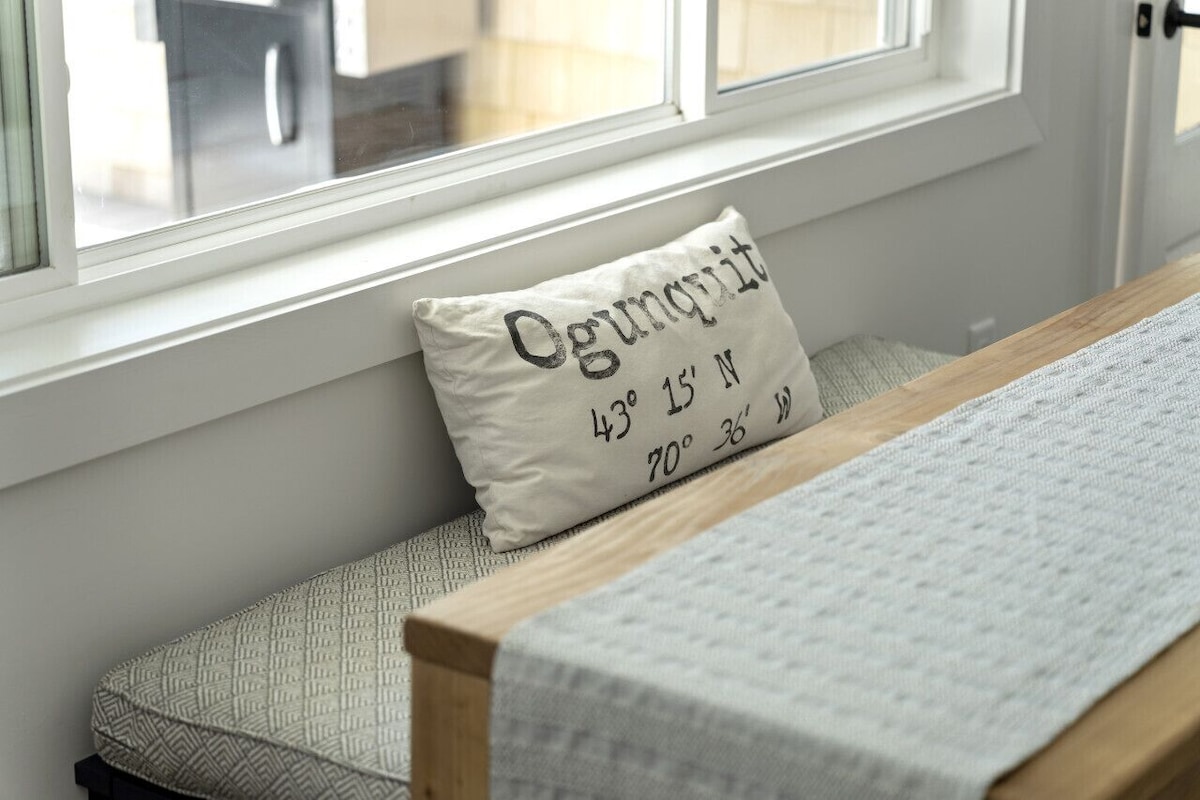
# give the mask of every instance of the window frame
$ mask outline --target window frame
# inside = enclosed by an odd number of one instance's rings
[[[67,78],[65,66],[56,69],[54,57],[63,53],[61,5],[40,0],[26,0],[26,22],[29,82],[31,89],[32,145],[39,236],[44,242],[42,249],[43,266],[0,277],[0,309],[6,301],[75,285],[78,281],[77,254],[74,235],[74,216],[66,106]]]
[[[43,120],[43,131],[65,133],[62,141],[46,140],[47,200],[58,229],[51,241],[49,268],[57,274],[28,282],[33,291],[0,283],[0,302],[29,293],[138,272],[162,263],[164,270],[189,243],[205,256],[205,267],[147,281],[143,275],[129,282],[131,293],[216,275],[253,264],[241,255],[243,242],[255,241],[255,258],[262,258],[265,240],[276,239],[273,253],[285,256],[298,241],[313,246],[439,212],[446,208],[432,200],[441,184],[471,182],[470,197],[484,199],[564,178],[580,169],[591,170],[717,135],[738,125],[910,85],[932,77],[937,60],[922,36],[901,51],[885,52],[729,91],[717,91],[715,68],[717,0],[667,0],[666,104],[464,149],[378,172],[310,187],[263,202],[188,219],[173,225],[89,248],[75,249],[73,209],[70,226],[63,224],[60,186],[70,186],[69,134],[64,124]],[[56,66],[64,63],[61,0],[33,0],[39,21],[38,48],[48,81],[37,94],[54,91]],[[350,210],[373,212],[347,230],[344,215]],[[46,96],[65,109],[65,93]],[[685,135],[665,135],[669,128],[687,126]],[[911,0],[920,6],[937,0]],[[704,77],[704,86],[694,85],[698,76]]]
[[[703,86],[689,87],[688,91],[700,115],[720,114],[758,104],[782,104],[792,113],[912,84],[935,76],[937,68],[937,45],[929,26],[933,0],[902,0],[905,9],[891,25],[893,29],[902,25],[907,34],[907,44],[886,50],[834,59],[828,62],[798,66],[795,70],[723,87],[719,85],[717,74],[719,31],[715,21],[719,12],[719,0],[704,0],[708,7],[703,50],[696,48],[690,54],[694,60],[684,74],[705,76]],[[879,0],[880,5],[892,6],[890,0]]]
[[[1039,84],[1024,85],[1024,42],[1046,36],[1047,3],[1013,0],[1003,31],[996,35],[995,0],[935,0],[940,22],[957,37],[935,77],[903,88],[797,113],[780,102],[763,102],[695,119],[638,119],[631,129],[539,148],[536,161],[484,159],[475,169],[493,173],[509,190],[490,194],[477,184],[436,182],[356,194],[337,184],[320,190],[325,205],[293,211],[273,228],[259,219],[233,230],[205,230],[208,220],[196,220],[177,243],[81,269],[79,284],[0,305],[0,489],[388,362],[420,350],[407,313],[415,297],[478,293],[518,287],[593,265],[676,236],[732,203],[746,213],[758,238],[1011,154],[1042,141],[1048,110],[1044,63]],[[327,239],[312,218],[333,208],[338,237]],[[214,272],[208,258],[219,249],[237,256]],[[580,173],[579,153],[607,164]],[[56,198],[61,212],[71,209],[70,185]],[[795,192],[803,186],[836,187],[837,191]]]

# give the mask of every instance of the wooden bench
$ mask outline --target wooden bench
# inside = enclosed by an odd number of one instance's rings
[[[499,554],[492,552],[481,531],[482,512],[476,511],[362,560],[340,566],[262,599],[259,603],[119,665],[101,680],[94,696],[93,730],[100,754],[76,764],[76,778],[94,800],[163,800],[196,795],[218,797],[403,797],[409,795],[409,659],[403,648],[403,617],[416,608],[477,581],[540,550],[551,549],[593,524],[587,523],[528,549]],[[842,411],[949,361],[952,357],[870,337],[855,337],[814,355],[813,368],[827,413]],[[657,493],[677,491],[678,483]]]
[[[430,800],[479,800],[488,796],[488,732],[489,676],[499,640],[518,622],[600,585],[760,501],[807,480],[953,408],[1092,343],[1200,291],[1200,257],[1169,266],[1094,299],[767,448],[604,523],[570,541],[418,611],[406,621],[406,646],[413,657],[413,795]],[[1200,630],[1193,630],[1109,695],[1045,749],[991,787],[993,800],[1118,800],[1200,798]]]

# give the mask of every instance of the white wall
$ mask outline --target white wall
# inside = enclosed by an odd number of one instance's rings
[[[70,764],[92,751],[88,728],[90,688],[108,666],[317,571],[394,542],[466,509],[470,501],[423,377],[420,358],[413,356],[0,492],[0,798],[77,798]],[[859,330],[951,351],[963,351],[969,321],[995,315],[1002,333],[1012,332],[1086,297],[1096,274],[1093,260],[1100,234],[1102,132],[1097,124],[1101,95],[1094,43],[1101,37],[1084,12],[1091,0],[1055,0],[1054,51],[1037,54],[1052,87],[1046,143],[992,163],[762,240],[760,244],[805,343],[811,350]]]

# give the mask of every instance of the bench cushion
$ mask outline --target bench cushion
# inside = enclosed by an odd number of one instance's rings
[[[581,531],[627,506],[525,549],[494,553],[483,534],[482,512],[475,511],[359,561],[340,566],[265,598],[252,606],[117,666],[101,680],[93,696],[93,730],[98,753],[111,765],[175,791],[204,798],[408,798],[411,669],[402,641],[402,620],[411,611]],[[827,414],[842,410],[947,362],[952,357],[869,337],[855,337],[812,356],[812,367]]]
[[[956,357],[903,343],[866,335],[856,335],[818,352],[810,359],[825,415],[830,416],[870,399],[951,361]]]

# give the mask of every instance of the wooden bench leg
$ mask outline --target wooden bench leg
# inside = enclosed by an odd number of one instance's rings
[[[414,658],[412,664],[412,759],[411,790],[413,800],[486,800],[488,793],[488,735],[490,688],[488,681]]]

